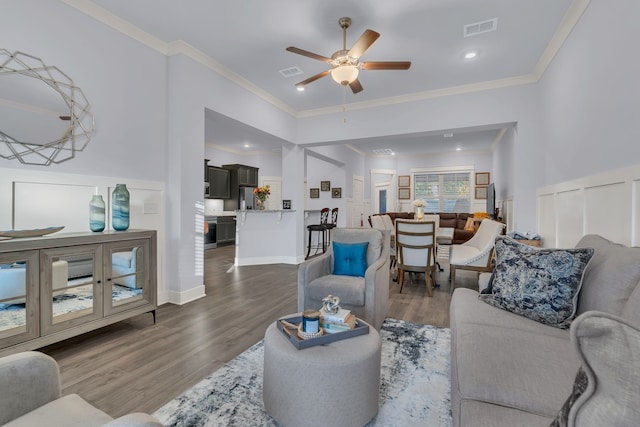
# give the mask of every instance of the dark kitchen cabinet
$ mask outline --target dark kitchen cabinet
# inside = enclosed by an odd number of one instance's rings
[[[258,168],[251,167],[245,166],[240,166],[237,171],[238,175],[238,186],[258,187]]]
[[[208,169],[209,194],[209,198],[216,199],[230,199],[230,170],[213,166],[209,166]]]
[[[217,222],[217,245],[223,245],[226,243],[231,244],[235,242],[236,236],[236,217],[226,216],[219,216]]]
[[[232,211],[242,209],[241,203],[240,190],[241,189],[258,187],[258,172],[259,168],[238,164],[228,164],[221,167],[230,171],[230,196],[224,203],[224,211]]]

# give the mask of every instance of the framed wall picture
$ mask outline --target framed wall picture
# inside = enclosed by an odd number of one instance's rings
[[[319,192],[320,192],[319,188],[311,188],[310,191],[310,198],[319,198]]]
[[[410,187],[410,175],[404,175],[402,176],[398,176],[398,187]]]
[[[321,185],[320,190],[323,191],[330,191],[330,181],[321,181]]]
[[[291,208],[291,200],[286,200],[286,199],[281,202],[283,202],[283,206],[282,204],[284,210],[290,210]]]
[[[476,186],[475,189],[475,198],[478,199],[487,199],[487,186]]]
[[[488,185],[490,182],[490,172],[479,172],[475,174],[475,185]]]
[[[341,198],[341,188],[334,188],[330,191],[332,191],[332,198]]]
[[[410,188],[399,188],[398,191],[398,198],[402,200],[410,199]]]

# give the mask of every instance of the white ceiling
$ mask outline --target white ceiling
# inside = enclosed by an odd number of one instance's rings
[[[361,0],[246,0],[240,1],[214,0],[92,0],[99,6],[168,44],[181,47],[179,40],[206,54],[237,78],[271,97],[276,105],[295,114],[313,114],[322,109],[339,107],[344,103],[365,103],[391,97],[402,103],[403,96],[502,79],[534,75],[549,57],[548,47],[560,44],[552,42],[573,0],[372,0],[365,2]],[[351,16],[353,23],[346,33],[348,49],[367,28],[378,32],[382,35],[362,56],[362,61],[412,61],[411,69],[404,71],[361,70],[360,78],[364,91],[354,95],[327,76],[308,85],[305,92],[296,92],[294,84],[329,68],[328,64],[286,51],[285,47],[294,46],[326,57],[342,47],[342,33],[337,20],[344,16]],[[454,130],[454,137],[445,140],[441,134],[405,136],[394,141],[399,152],[404,145],[406,155],[438,151],[447,151],[459,146],[466,150],[488,150],[499,135],[499,129]],[[250,150],[269,150],[281,141],[272,138],[266,146],[259,146],[260,140],[266,136],[261,132],[210,112],[208,119],[214,122],[220,138],[208,135],[208,142],[232,147],[250,140],[254,145]],[[497,18],[497,31],[463,38],[463,25]],[[362,141],[350,141],[351,145],[371,155],[371,148],[383,148],[389,137]],[[304,74],[286,78],[278,72],[291,67],[299,67]],[[464,60],[464,53],[470,50],[478,51],[475,60]],[[219,126],[231,126],[223,130]]]

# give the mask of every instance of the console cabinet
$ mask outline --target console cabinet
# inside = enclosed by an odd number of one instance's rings
[[[157,243],[156,230],[130,230],[123,232],[86,233],[63,233],[40,237],[0,241],[0,355],[38,348],[147,312],[152,313],[154,324],[157,305],[157,270],[156,259]]]

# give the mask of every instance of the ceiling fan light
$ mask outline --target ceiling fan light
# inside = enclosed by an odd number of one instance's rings
[[[331,75],[334,81],[342,85],[348,85],[357,79],[359,74],[359,70],[358,67],[351,65],[343,65],[333,68],[331,71]]]

